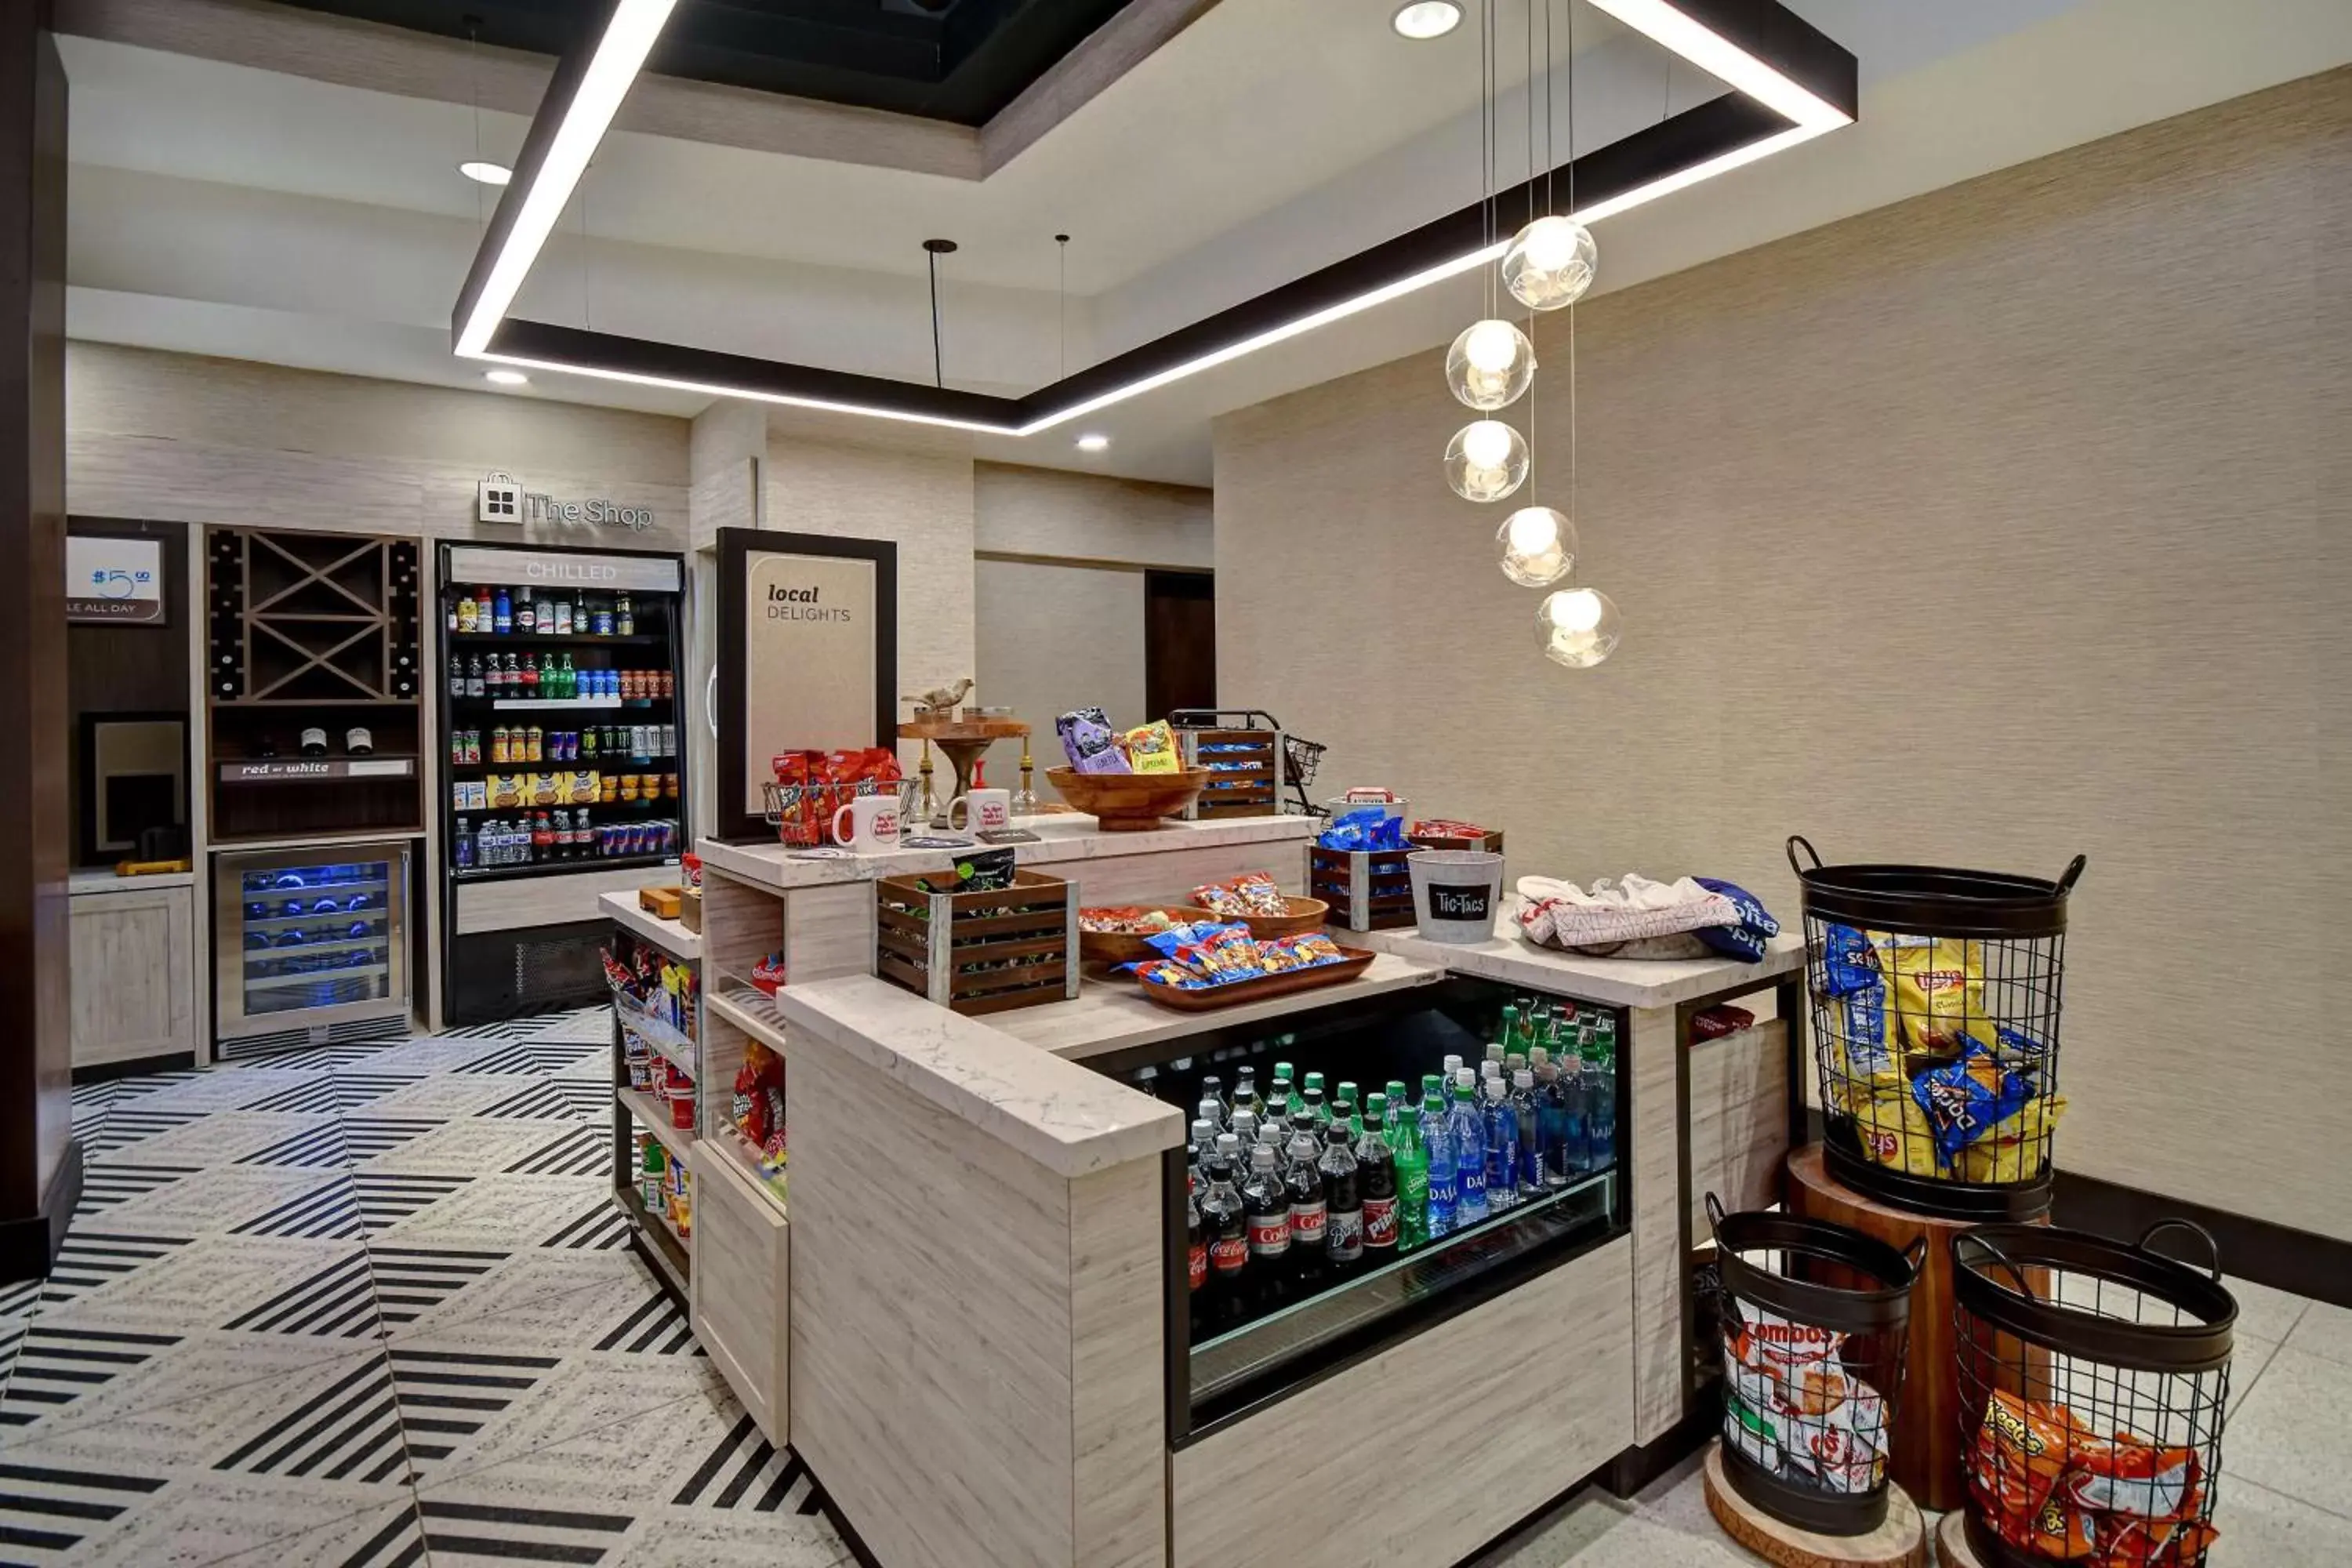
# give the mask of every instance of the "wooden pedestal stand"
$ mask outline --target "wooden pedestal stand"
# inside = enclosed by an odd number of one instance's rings
[[[1919,1509],[1899,1485],[1889,1483],[1887,1516],[1877,1529],[1861,1536],[1830,1536],[1808,1531],[1771,1518],[1738,1494],[1725,1476],[1719,1440],[1709,1447],[1704,1468],[1705,1490],[1709,1508],[1723,1529],[1733,1540],[1765,1561],[1783,1568],[1927,1568],[1924,1520]]]
[[[1031,731],[1027,723],[1011,720],[992,719],[960,721],[931,720],[900,723],[898,731],[899,738],[934,742],[947,755],[955,773],[954,790],[947,801],[941,801],[930,826],[947,827],[947,809],[953,798],[970,794],[973,764],[994,741],[1018,736],[1025,740]]]
[[[1969,1542],[1964,1510],[1956,1510],[1944,1515],[1936,1531],[1938,1560],[1943,1568],[1987,1568]]]
[[[1845,1185],[1826,1173],[1822,1146],[1816,1142],[1789,1155],[1786,1199],[1789,1211],[1797,1216],[1841,1225],[1864,1232],[1901,1250],[1923,1237],[1928,1243],[1911,1300],[1906,1373],[1887,1466],[1891,1479],[1930,1511],[1961,1508],[1965,1498],[1964,1447],[1955,1337],[1951,1240],[1972,1222],[1937,1218],[1885,1205]]]

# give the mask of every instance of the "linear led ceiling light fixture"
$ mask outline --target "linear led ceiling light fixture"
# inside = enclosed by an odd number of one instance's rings
[[[1015,437],[1031,436],[1501,259],[1508,242],[1488,243],[1481,201],[1024,395],[1007,397],[566,327],[511,317],[513,302],[667,19],[676,0],[602,0],[602,19],[559,64],[476,257],[452,320],[456,353],[469,359],[709,395]],[[1593,5],[1734,90],[1574,159],[1573,186],[1566,165],[1496,194],[1496,211],[1538,213],[1555,185],[1579,193],[1578,221],[1591,225],[1853,122],[1858,97],[1855,57],[1774,0],[1589,0]]]

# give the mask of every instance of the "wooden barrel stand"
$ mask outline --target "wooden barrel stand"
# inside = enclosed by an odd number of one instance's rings
[[[1711,1512],[1732,1540],[1779,1568],[1927,1568],[1925,1525],[1920,1510],[1898,1485],[1889,1484],[1887,1515],[1878,1528],[1861,1536],[1832,1536],[1814,1533],[1772,1518],[1740,1496],[1725,1477],[1720,1440],[1709,1446],[1704,1468],[1705,1492]]]
[[[1956,1347],[1951,1240],[1972,1223],[1937,1218],[1884,1205],[1838,1182],[1825,1169],[1822,1147],[1817,1142],[1791,1153],[1787,1162],[1786,1207],[1796,1216],[1849,1226],[1902,1249],[1923,1237],[1928,1244],[1911,1302],[1906,1372],[1889,1453],[1888,1475],[1923,1508],[1937,1512],[1959,1509],[1965,1501],[1964,1447]]]

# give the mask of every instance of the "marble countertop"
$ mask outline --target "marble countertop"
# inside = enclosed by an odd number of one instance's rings
[[[1017,826],[1038,834],[1041,843],[1015,845],[1017,865],[1038,867],[1091,859],[1261,843],[1305,843],[1312,837],[1318,824],[1300,816],[1242,817],[1197,822],[1170,820],[1155,830],[1103,833],[1091,815],[1069,814],[1018,818]],[[742,847],[703,838],[695,847],[705,866],[760,885],[786,889],[874,879],[881,876],[943,870],[950,867],[955,851],[910,849],[818,859],[795,858],[779,843]]]
[[[599,896],[599,907],[607,918],[624,925],[675,957],[698,961],[702,955],[701,937],[675,920],[663,919],[642,908],[635,892],[605,892]]]
[[[161,872],[131,877],[117,876],[110,868],[77,869],[68,874],[68,895],[163,888],[185,888],[194,886],[196,878],[193,871]]]
[[[1442,943],[1423,939],[1414,929],[1360,933],[1334,931],[1335,937],[1349,944],[1391,953],[1421,963],[1583,1000],[1639,1009],[1667,1007],[1749,986],[1802,968],[1806,952],[1801,933],[1787,931],[1770,941],[1765,960],[1751,964],[1728,959],[1656,961],[1591,958],[1540,947],[1520,941],[1509,912],[1497,919],[1496,935],[1488,941],[1469,944]]]
[[[783,987],[775,999],[797,1049],[814,1039],[833,1046],[1058,1173],[1072,1178],[1154,1155],[1182,1143],[1186,1131],[1181,1111],[1002,1031],[983,1020],[966,1017],[872,976],[851,976]]]
[[[1132,980],[1086,980],[1077,999],[992,1015],[983,1022],[996,1031],[1072,1061],[1217,1028],[1261,1021],[1431,984],[1444,977],[1440,967],[1382,953],[1360,975],[1348,982],[1197,1014],[1174,1011],[1148,1000]]]

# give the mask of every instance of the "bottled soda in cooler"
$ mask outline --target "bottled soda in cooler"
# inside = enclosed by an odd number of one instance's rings
[[[1303,1109],[1303,1101],[1296,1086],[1293,1064],[1286,1062],[1276,1062],[1274,1067],[1272,1082],[1268,1097],[1269,1103],[1280,1106],[1286,1119],[1296,1121]]]
[[[1516,1182],[1523,1194],[1539,1194],[1544,1185],[1538,1110],[1532,1070],[1522,1067],[1514,1072],[1509,1103],[1517,1124]]]
[[[1337,1109],[1343,1101],[1347,1104],[1346,1117],[1351,1140],[1361,1136],[1362,1129],[1361,1112],[1363,1101],[1357,1083],[1352,1080],[1342,1080],[1338,1084],[1333,1101],[1335,1118],[1342,1113]]]
[[[1323,1109],[1326,1103],[1324,1074],[1309,1070],[1305,1076],[1302,1095],[1302,1111],[1314,1124],[1319,1139],[1321,1125],[1328,1121],[1328,1110]]]
[[[1207,1188],[1200,1203],[1208,1247],[1211,1273],[1209,1314],[1214,1321],[1228,1322],[1239,1318],[1245,1305],[1244,1279],[1249,1257],[1246,1209],[1234,1178],[1240,1142],[1230,1133],[1220,1133],[1207,1169]]]
[[[1490,1212],[1498,1212],[1517,1206],[1518,1197],[1517,1119],[1500,1077],[1489,1076],[1485,1081],[1484,1129],[1486,1136],[1486,1201]]]
[[[1213,1114],[1221,1129],[1230,1125],[1232,1105],[1224,1097],[1223,1080],[1220,1075],[1211,1073],[1203,1076],[1201,1081],[1201,1109],[1199,1114],[1207,1115]]]
[[[1583,1058],[1582,1079],[1586,1094],[1586,1124],[1590,1170],[1602,1169],[1615,1163],[1617,1089],[1615,1060],[1614,1018],[1605,1016],[1601,1021],[1583,1024],[1580,1044]]]
[[[1402,1084],[1393,1082],[1383,1120],[1387,1141],[1396,1173],[1400,1249],[1411,1250],[1426,1245],[1431,1238],[1429,1163],[1419,1135],[1419,1117],[1404,1099]]]
[[[1214,1140],[1219,1130],[1213,1120],[1203,1116],[1197,1116],[1192,1123],[1191,1163],[1195,1169],[1202,1169],[1214,1152]]]
[[[1236,1112],[1246,1108],[1255,1118],[1262,1116],[1263,1110],[1256,1086],[1254,1066],[1243,1065],[1238,1068],[1233,1103]]]
[[[1475,1077],[1466,1066],[1454,1070],[1453,1095],[1446,1112],[1445,1126],[1453,1152],[1457,1184],[1455,1213],[1456,1228],[1465,1228],[1483,1222],[1488,1215],[1487,1183],[1484,1123],[1475,1100]]]
[[[1199,1203],[1201,1178],[1197,1168],[1188,1174],[1187,1222],[1188,1227],[1188,1247],[1189,1313],[1193,1339],[1202,1338],[1206,1325],[1207,1300],[1204,1293],[1209,1276],[1208,1236]]]
[[[1376,1092],[1370,1097],[1363,1117],[1364,1131],[1354,1151],[1360,1172],[1362,1208],[1363,1247],[1370,1264],[1376,1267],[1397,1255],[1401,1222],[1396,1167],[1383,1125],[1387,1096]]]
[[[1424,1074],[1422,1079],[1422,1092],[1416,1132],[1426,1164],[1427,1196],[1426,1219],[1428,1239],[1436,1239],[1454,1229],[1458,1188],[1450,1132],[1446,1124],[1443,1090],[1438,1074]]]
[[[1360,1265],[1364,1249],[1364,1212],[1360,1173],[1346,1122],[1335,1113],[1324,1131],[1324,1149],[1317,1163],[1322,1177],[1327,1207],[1327,1253],[1334,1276],[1343,1278]]]
[[[1286,1151],[1285,1184],[1288,1196],[1293,1276],[1301,1297],[1321,1289],[1328,1279],[1328,1205],[1319,1164],[1320,1143],[1314,1131],[1303,1122],[1297,1124]]]
[[[1250,1150],[1251,1169],[1242,1190],[1247,1217],[1249,1247],[1248,1285],[1255,1304],[1265,1309],[1278,1306],[1288,1299],[1292,1282],[1288,1254],[1291,1244],[1288,1190],[1279,1165],[1278,1152],[1271,1145],[1261,1142]]]
[[[1245,1163],[1257,1142],[1258,1125],[1255,1113],[1237,1104],[1233,1113],[1230,1129],[1239,1141],[1243,1159]]]

